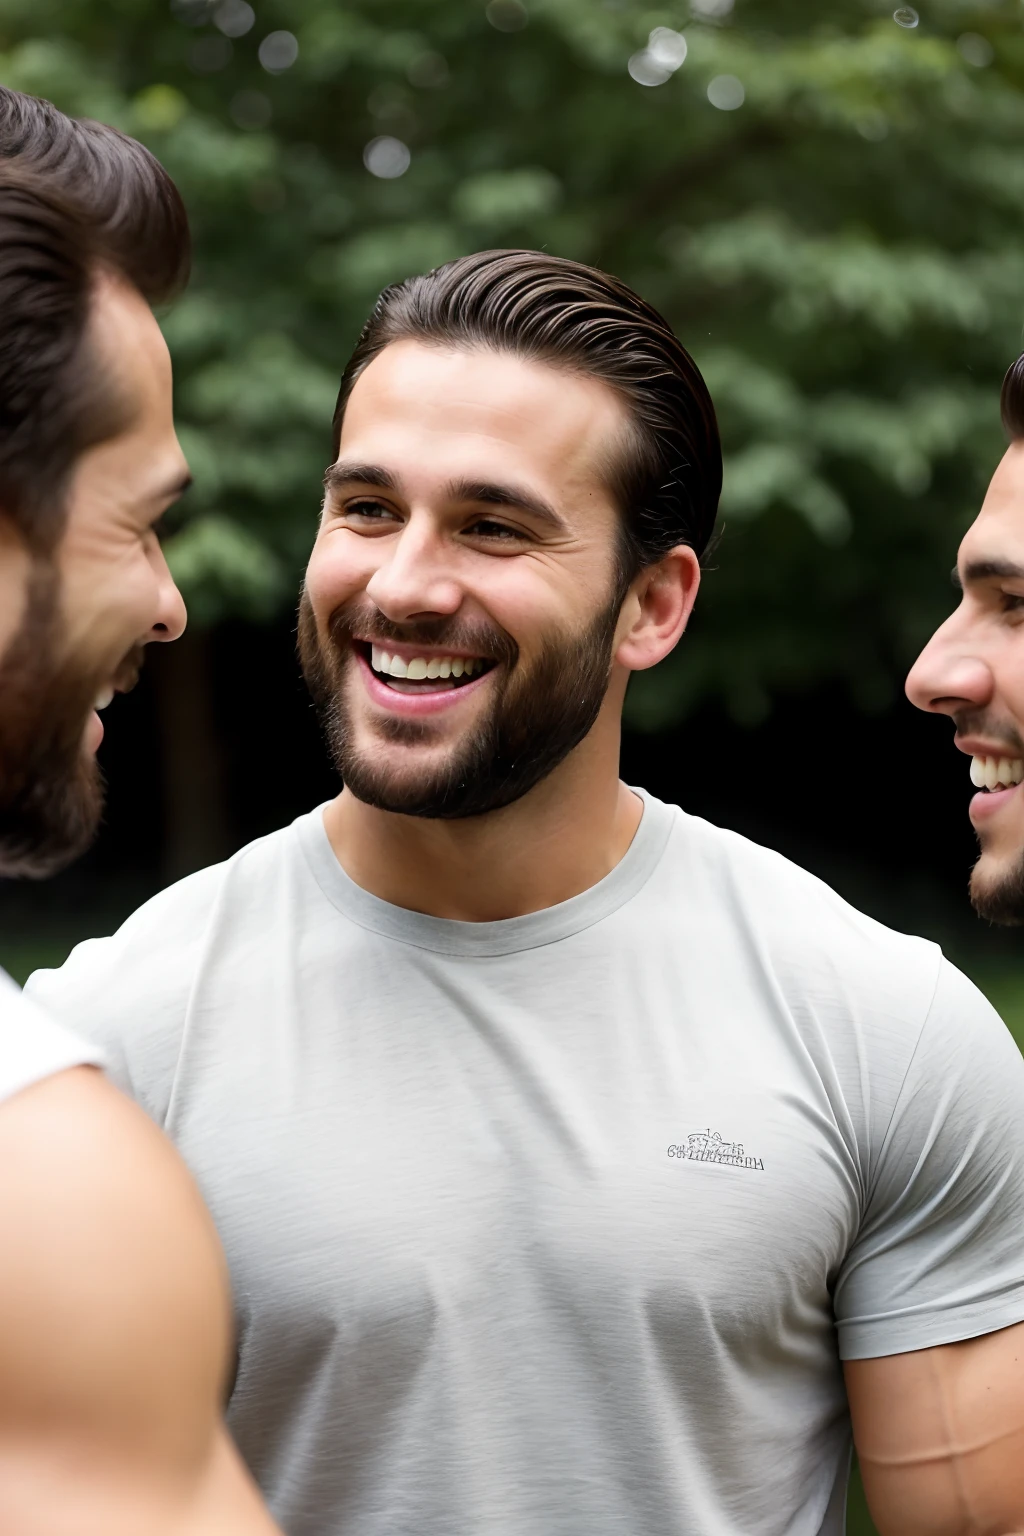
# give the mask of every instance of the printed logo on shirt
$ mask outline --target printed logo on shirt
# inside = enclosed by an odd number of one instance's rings
[[[685,1144],[670,1144],[666,1153],[670,1158],[720,1164],[745,1168],[764,1170],[763,1160],[746,1154],[743,1144],[725,1141],[717,1131],[712,1132],[709,1128],[703,1131],[688,1134]]]

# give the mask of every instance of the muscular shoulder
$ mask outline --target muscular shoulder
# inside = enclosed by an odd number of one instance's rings
[[[130,916],[112,936],[79,943],[61,968],[36,971],[26,983],[25,994],[56,1019],[102,1047],[111,1077],[162,1126],[189,1005],[196,981],[212,951],[222,948],[227,940],[260,943],[259,909],[281,885],[281,866],[294,855],[290,827],[249,844],[227,862],[196,872],[159,893]]]
[[[755,996],[760,1017],[783,1053],[811,1064],[840,1117],[851,1120],[868,1169],[874,1160],[911,1073],[922,1111],[939,1113],[953,1046],[997,1076],[1020,1066],[1006,1028],[976,987],[945,960],[937,944],[894,931],[857,910],[823,882],[772,850],[693,818],[682,817],[666,876],[673,888],[659,892],[659,910],[687,913],[687,950],[706,971],[709,994],[734,996],[738,1015]]]
[[[861,1000],[878,1009],[905,1012],[920,1025],[931,1003],[942,963],[941,950],[929,941],[892,930],[854,907],[823,881],[784,856],[742,836],[693,817],[683,817],[675,865],[675,877],[695,882],[703,892],[705,908],[719,912],[750,947],[757,949],[779,977],[808,997],[841,997],[852,1005]]]
[[[135,1456],[142,1465],[153,1455],[169,1467],[200,1452],[214,1430],[230,1330],[227,1286],[219,1246],[195,1187],[175,1152],[141,1112],[91,1068],[81,1066],[45,1079],[0,1105],[0,1229],[4,1234],[0,1279],[0,1459],[5,1499],[31,1468],[32,1456],[51,1456],[55,1438],[67,1437],[69,1454],[97,1458]]]

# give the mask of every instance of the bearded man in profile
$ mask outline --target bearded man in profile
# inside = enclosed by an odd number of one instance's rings
[[[176,1140],[210,1200],[236,1282],[241,1346],[228,1423],[290,1536],[524,1536],[666,1536],[837,1536],[843,1530],[851,1423],[882,1536],[953,1536],[1024,1529],[1024,1243],[1024,1065],[993,1010],[932,945],[886,931],[780,857],[626,786],[618,778],[621,709],[630,675],[658,664],[683,637],[717,510],[722,461],[713,407],[699,372],[662,317],[613,277],[542,253],[513,251],[472,255],[384,292],[343,375],[323,515],[300,606],[301,658],[344,788],[335,800],[155,898],[109,940],[84,946],[30,988],[60,1016],[100,1035],[124,1084]]]
[[[100,124],[74,122],[46,103],[0,88],[0,874],[40,877],[65,865],[92,840],[102,807],[96,753],[104,731],[98,712],[133,683],[146,645],[175,640],[185,626],[184,608],[161,551],[155,524],[187,484],[187,470],[172,424],[170,359],[150,305],[172,298],[188,275],[189,237],[184,206],[168,175],[141,145]],[[0,1530],[7,1536],[273,1536],[274,1528],[223,1429],[221,1405],[231,1346],[230,1308],[222,1252],[194,1185],[168,1141],[99,1073],[104,1054],[30,1003],[0,970]]]
[[[979,915],[995,923],[1020,927],[1024,922],[1024,624],[1024,354],[1005,373],[1001,398],[1002,418],[1010,443],[992,478],[980,512],[962,540],[952,580],[962,596],[956,610],[933,635],[910,672],[906,689],[910,701],[927,712],[948,716],[955,726],[955,746],[970,758],[970,777],[975,790],[968,812],[979,841],[980,855],[971,876],[970,896]]]

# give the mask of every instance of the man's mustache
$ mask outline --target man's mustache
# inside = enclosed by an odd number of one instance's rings
[[[451,619],[424,620],[399,623],[390,620],[375,607],[347,605],[335,611],[328,623],[328,634],[337,651],[345,649],[354,641],[385,645],[391,643],[447,648],[511,667],[518,661],[519,647],[513,638],[497,626],[476,625]]]
[[[958,736],[978,736],[1006,745],[1009,755],[1024,757],[1024,739],[1015,723],[1006,719],[998,720],[983,709],[966,709],[951,715]]]

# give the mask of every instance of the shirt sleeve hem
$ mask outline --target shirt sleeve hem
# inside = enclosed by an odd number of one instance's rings
[[[952,1309],[937,1315],[889,1320],[877,1323],[847,1323],[839,1325],[839,1357],[843,1361],[883,1357],[937,1347],[976,1338],[1024,1322],[1024,1283],[1009,1296],[1000,1297],[999,1302]]]
[[[21,1092],[65,1071],[84,1066],[104,1071],[106,1067],[105,1059],[100,1052],[79,1051],[69,1052],[63,1056],[54,1056],[45,1061],[39,1061],[5,1081],[3,1092],[0,1096],[0,1103],[7,1102]]]

